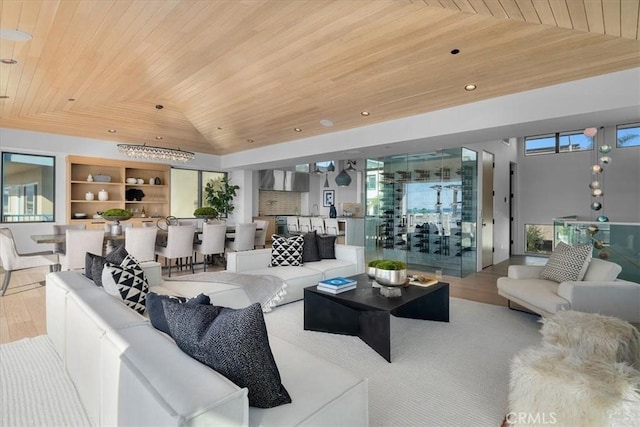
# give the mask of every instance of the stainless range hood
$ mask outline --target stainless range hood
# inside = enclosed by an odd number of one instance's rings
[[[309,192],[309,176],[307,173],[291,171],[273,170],[260,170],[259,173],[260,185],[259,189],[263,190],[282,191],[305,192]]]

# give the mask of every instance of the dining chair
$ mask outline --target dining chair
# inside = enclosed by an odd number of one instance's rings
[[[129,227],[124,229],[125,237],[125,248],[138,262],[149,261],[153,261],[155,258],[155,248],[157,233],[157,228],[143,227]]]
[[[254,248],[261,246],[263,249],[266,245],[266,238],[268,225],[268,221],[262,220],[256,220],[253,222],[257,224],[254,244]]]
[[[299,227],[298,218],[299,217],[293,216],[287,216],[286,219],[287,229],[288,233],[296,233],[300,231]]]
[[[86,229],[86,224],[61,225],[53,224],[53,230],[54,234],[65,234],[67,229],[73,229],[82,230]],[[59,243],[55,243],[53,253],[65,253],[66,249],[66,242],[61,242]]]
[[[197,243],[193,245],[194,253],[194,262],[197,262],[197,253],[203,254],[204,258],[204,271],[206,271],[207,261],[207,257],[220,254],[224,257],[226,238],[226,232],[227,228],[225,223],[217,224],[209,224],[205,223],[202,227],[202,234],[201,243]]]
[[[315,230],[318,234],[325,234],[325,221],[323,218],[319,217],[312,217],[311,220],[311,231]]]
[[[188,258],[190,261],[191,272],[194,273],[193,260],[193,247],[194,235],[196,228],[195,224],[189,225],[169,225],[167,232],[167,242],[166,246],[155,245],[156,261],[158,255],[165,257],[165,266],[168,265],[169,271],[169,277],[171,277],[171,259],[181,260],[181,258]]]
[[[59,254],[60,265],[62,270],[84,269],[85,265],[85,258],[87,252],[99,255],[103,255],[104,234],[104,230],[65,230],[66,252],[63,254]]]
[[[254,248],[255,237],[257,225],[254,221],[251,223],[240,223],[235,225],[235,231],[234,235],[235,236],[228,240],[225,247],[236,252],[249,250],[253,250]]]
[[[311,221],[309,217],[298,217],[299,231],[299,232],[306,233],[310,232],[312,230],[311,225]]]
[[[8,287],[11,277],[12,272],[25,269],[43,266],[49,266],[50,271],[56,270],[58,265],[59,259],[58,254],[51,251],[43,252],[21,254],[17,251],[12,233],[9,228],[0,228],[0,262],[5,274],[3,282],[1,295],[4,295]]]
[[[338,235],[339,233],[339,228],[337,219],[333,218],[326,218],[325,220],[325,224],[326,234],[331,235]]]

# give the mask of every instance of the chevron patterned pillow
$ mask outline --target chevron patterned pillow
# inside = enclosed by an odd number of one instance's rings
[[[302,265],[302,257],[304,245],[304,239],[302,235],[293,236],[288,238],[283,236],[275,235],[274,234],[272,244],[271,261],[270,266],[298,266]]]
[[[583,279],[585,273],[591,258],[592,250],[592,245],[585,245],[573,247],[560,242],[556,247],[542,271],[540,275],[541,279],[551,280],[560,283],[566,281],[579,281]]]
[[[126,305],[141,314],[145,314],[145,303],[146,295],[149,291],[148,283],[143,269],[131,255],[127,255],[120,265],[106,263],[102,273],[102,281],[105,291],[111,295],[122,299]]]

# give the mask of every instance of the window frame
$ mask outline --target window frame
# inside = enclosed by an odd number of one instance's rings
[[[186,171],[197,172],[198,187],[197,188],[197,206],[203,206],[204,200],[204,187],[206,183],[203,183],[203,173],[212,173],[221,174],[228,179],[228,172],[217,171],[201,169],[196,169],[176,167],[171,166],[171,171],[175,170],[182,170]],[[219,213],[221,218],[227,218],[229,214],[225,213]],[[180,218],[191,219],[196,217],[191,214],[191,216],[185,217],[178,217]],[[170,200],[170,206],[173,206],[172,200]],[[173,185],[173,178],[171,181],[171,185]],[[171,195],[171,188],[170,193]],[[169,213],[172,214],[172,212]]]
[[[620,145],[619,140],[618,132],[622,129],[638,128],[638,133],[640,136],[640,123],[627,123],[629,124],[624,124],[616,125],[616,135],[615,133],[616,141],[616,148],[626,148],[639,147],[640,145],[640,137],[638,137],[638,141],[636,144],[628,145]]]
[[[56,223],[56,176],[57,160],[55,155],[16,152],[12,151],[0,151],[0,176],[2,184],[2,197],[0,200],[0,224]],[[5,197],[5,188],[4,184],[6,181],[4,176],[5,172],[5,155],[15,155],[32,157],[47,158],[52,160],[51,208],[50,219],[32,220],[26,221],[6,221],[6,217],[4,211],[5,206],[9,201],[10,194]],[[22,191],[25,198],[27,194],[27,186],[32,186],[39,187],[38,183],[28,183],[23,185]],[[33,203],[33,208],[37,211],[38,200],[37,199],[37,189]],[[34,214],[29,216],[48,216],[48,214]]]
[[[565,137],[573,135],[578,135],[583,134],[583,131],[575,130],[570,131],[562,131],[551,133],[537,135],[527,136],[524,139],[524,156],[535,156],[553,154],[584,152],[593,151],[595,143],[591,142],[591,147],[586,149],[579,149],[575,150],[569,149],[563,150],[561,144],[561,137]],[[545,138],[549,138],[554,137],[554,143],[553,151],[537,152],[529,152],[527,145],[528,140],[540,139]]]

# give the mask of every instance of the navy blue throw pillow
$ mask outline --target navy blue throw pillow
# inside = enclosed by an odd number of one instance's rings
[[[158,294],[153,292],[149,292],[146,297],[145,304],[152,326],[161,331],[171,335],[169,325],[168,326],[162,301],[168,300],[177,303],[189,305],[200,305],[198,304],[210,305],[210,297],[204,294],[200,294],[190,299],[184,297]]]
[[[179,347],[193,358],[207,365],[241,387],[247,387],[250,407],[269,408],[292,402],[291,398],[281,382],[281,378],[270,347],[263,315],[260,304],[256,303],[242,309],[234,309],[217,306],[177,304],[166,299],[163,303],[168,324],[172,335]]]
[[[105,257],[91,253],[86,253],[85,258],[85,276],[94,281],[97,286],[102,287],[102,271],[107,262],[116,265],[120,265],[128,255],[124,245],[120,245],[109,253]]]

